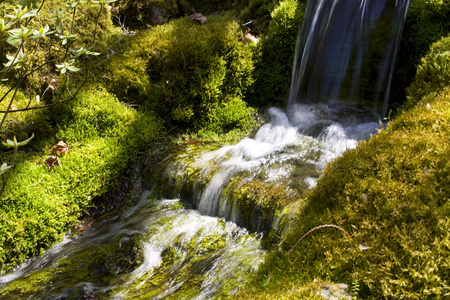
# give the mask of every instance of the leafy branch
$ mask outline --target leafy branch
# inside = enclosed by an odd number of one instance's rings
[[[86,4],[88,0],[68,0],[66,6],[55,10],[51,18],[53,24],[40,24],[34,21],[44,7],[46,0],[21,0],[18,5],[13,7],[10,3],[6,4],[0,3],[0,58],[6,60],[0,70],[0,84],[6,83],[10,86],[5,93],[0,96],[0,104],[7,99],[6,109],[0,111],[3,115],[0,121],[0,130],[2,129],[8,114],[33,110],[42,109],[73,100],[88,81],[93,57],[101,54],[93,51],[97,38],[97,30],[100,18],[105,6],[117,0],[90,0],[91,5],[99,8],[94,21],[95,28],[92,34],[92,46],[82,46],[77,49],[72,49],[74,44],[78,37],[74,32],[74,25],[77,9],[80,4]],[[48,85],[41,94],[29,92],[30,98],[25,107],[17,108],[13,106],[20,89],[27,85],[29,77],[47,66],[59,74],[57,79],[50,76],[41,76],[46,80]],[[0,196],[2,195],[15,162],[19,147],[28,144],[34,136],[34,133],[30,138],[20,142],[17,141],[16,136],[2,144],[6,147],[12,147],[14,152],[10,165],[3,163],[0,167],[0,174],[2,181]],[[83,70],[83,78],[77,82],[73,80],[72,75]],[[85,68],[77,66],[84,59]],[[43,52],[45,56],[43,63],[40,59]],[[53,100],[41,103],[45,98]],[[71,15],[71,20],[66,20],[67,15]],[[46,93],[50,89],[52,93]],[[34,98],[36,103],[32,104]],[[66,22],[69,26],[65,26]]]

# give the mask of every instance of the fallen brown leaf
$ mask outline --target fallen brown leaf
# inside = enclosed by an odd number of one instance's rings
[[[70,151],[68,145],[62,141],[60,141],[55,145],[53,146],[52,150],[55,152],[57,156],[60,156],[63,152],[70,153]]]
[[[57,156],[51,156],[42,162],[47,164],[50,171],[54,166],[58,166],[62,168],[62,166],[60,164],[59,160]]]

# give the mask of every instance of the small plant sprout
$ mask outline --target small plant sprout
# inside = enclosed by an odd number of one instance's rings
[[[70,60],[61,64],[56,64],[57,70],[59,72],[62,74],[66,73],[68,71],[74,72],[78,72],[80,69],[76,67],[73,66],[75,62],[75,60],[73,59]]]
[[[13,150],[17,150],[19,148],[17,147],[23,146],[27,144],[34,138],[34,134],[32,134],[32,136],[26,140],[25,140],[21,142],[17,142],[17,140],[15,136],[14,135],[13,140],[11,140],[7,139],[7,141],[1,143],[6,147],[11,147],[15,149]]]

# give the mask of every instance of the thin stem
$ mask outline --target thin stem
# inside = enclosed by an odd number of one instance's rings
[[[0,129],[1,129],[6,118],[8,114],[11,109],[12,103],[13,103],[18,90],[19,86],[21,82],[20,80],[16,85],[14,92],[8,105],[7,110],[2,112],[3,113],[4,113],[3,117],[0,123]],[[0,194],[1,196],[1,192]]]
[[[330,224],[324,224],[326,225],[321,225],[313,228],[303,235],[290,250],[286,252],[289,255],[299,243],[301,240],[314,231],[319,229],[324,228],[330,227],[335,228],[341,231],[346,234],[349,238],[351,238],[350,234],[347,231],[340,227],[336,225]]]

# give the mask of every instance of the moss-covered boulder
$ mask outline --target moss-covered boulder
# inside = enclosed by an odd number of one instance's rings
[[[245,44],[242,30],[236,21],[228,15],[208,16],[208,22],[203,26],[188,18],[178,19],[162,26],[155,27],[124,40],[116,48],[118,53],[112,56],[105,65],[104,75],[109,90],[117,95],[122,101],[138,104],[157,113],[161,119],[176,125],[205,131],[213,130],[218,134],[233,128],[247,129],[253,122],[252,117],[253,111],[247,108],[242,99],[248,87],[252,82],[252,52],[249,45]]]
[[[249,103],[260,107],[279,106],[283,107],[286,106],[290,88],[292,72],[292,67],[294,59],[297,38],[302,23],[305,10],[305,5],[297,1],[289,0],[285,0],[280,2],[271,13],[271,19],[267,35],[258,43],[258,57],[255,66],[255,82],[252,86],[252,91],[248,98]]]
[[[119,181],[119,176],[149,143],[160,137],[161,126],[156,117],[150,114],[145,115],[134,110],[121,103],[113,96],[100,87],[81,92],[77,100],[65,106],[58,106],[56,111],[48,115],[52,115],[51,122],[53,136],[42,136],[37,134],[34,140],[27,147],[21,147],[10,175],[0,199],[0,254],[1,274],[27,259],[39,253],[51,245],[61,237],[83,212],[94,205],[95,199],[111,189]],[[51,147],[59,141],[63,141],[68,144],[70,153],[63,153],[59,158],[60,167],[56,166],[51,169],[42,162],[49,156],[56,156]],[[13,162],[13,153],[4,150],[0,156],[0,161],[9,165]],[[34,151],[36,143],[43,148]],[[26,119],[21,127],[25,127],[30,119]]]

